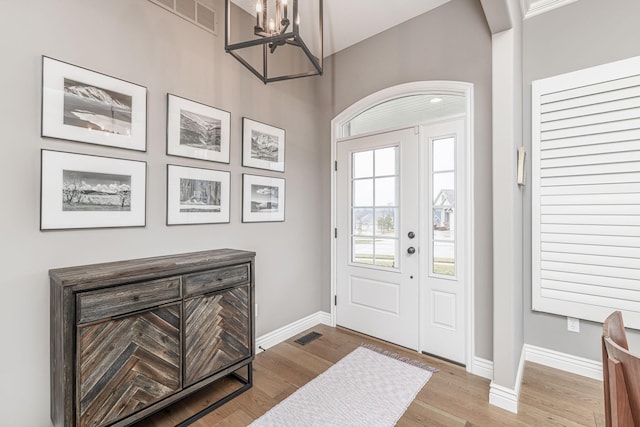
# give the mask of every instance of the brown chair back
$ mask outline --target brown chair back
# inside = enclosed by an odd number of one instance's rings
[[[629,351],[621,313],[617,310],[604,321],[602,341],[604,394],[606,423],[607,427],[632,427],[640,425],[640,358]]]

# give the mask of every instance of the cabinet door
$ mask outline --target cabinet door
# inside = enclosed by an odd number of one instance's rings
[[[180,344],[181,303],[177,303],[143,312],[97,323],[79,326],[77,336],[77,425],[82,427],[106,425],[125,417],[180,390],[180,380]]]
[[[246,358],[251,356],[250,301],[250,288],[248,284],[215,293],[186,300],[184,306],[184,340],[185,361],[184,370],[184,382],[186,386],[215,373]]]

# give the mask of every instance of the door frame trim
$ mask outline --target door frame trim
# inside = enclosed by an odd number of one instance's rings
[[[465,123],[467,155],[465,167],[467,171],[466,184],[467,189],[465,202],[469,209],[465,219],[468,234],[467,247],[463,248],[466,275],[465,300],[465,322],[466,344],[465,355],[467,372],[473,372],[473,363],[475,356],[475,330],[473,326],[475,314],[474,246],[475,242],[474,218],[474,192],[473,182],[474,170],[473,166],[474,154],[474,87],[472,83],[455,81],[417,81],[394,86],[378,91],[359,100],[334,117],[331,122],[331,160],[330,164],[331,188],[331,231],[330,235],[331,261],[331,285],[330,289],[331,325],[336,327],[336,308],[334,302],[334,297],[337,291],[337,277],[336,258],[337,254],[336,239],[333,231],[336,227],[336,207],[337,185],[335,165],[337,153],[337,144],[341,137],[341,129],[344,124],[371,107],[394,99],[413,95],[450,93],[465,96],[465,106],[466,112]],[[420,304],[420,318],[424,317],[424,307]],[[382,129],[379,133],[387,132]],[[415,123],[416,127],[422,123]]]

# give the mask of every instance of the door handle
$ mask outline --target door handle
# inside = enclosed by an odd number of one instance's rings
[[[414,247],[410,247],[407,249],[407,253],[410,254],[414,254],[416,251]]]

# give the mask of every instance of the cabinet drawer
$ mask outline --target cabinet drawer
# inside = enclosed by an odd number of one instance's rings
[[[123,285],[101,290],[81,293],[77,294],[77,315],[78,323],[85,323],[97,320],[139,311],[173,301],[180,298],[180,277],[172,277],[152,281]]]
[[[250,277],[249,264],[243,264],[234,266],[221,268],[198,273],[189,274],[184,276],[185,292],[185,297],[210,292],[214,290],[232,285],[249,282]]]

